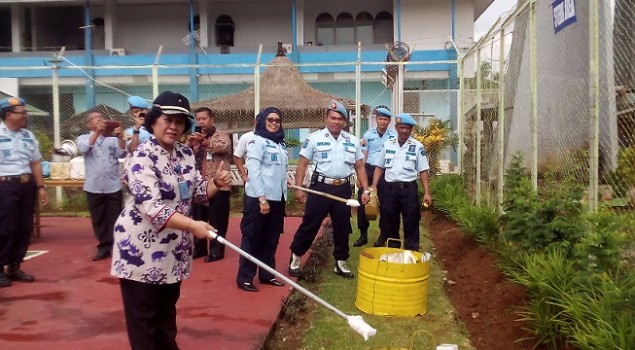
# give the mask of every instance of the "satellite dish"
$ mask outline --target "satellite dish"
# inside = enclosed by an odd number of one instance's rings
[[[411,51],[409,45],[404,42],[395,42],[393,45],[388,47],[388,52],[387,61],[392,62],[397,62],[408,61],[410,56]]]

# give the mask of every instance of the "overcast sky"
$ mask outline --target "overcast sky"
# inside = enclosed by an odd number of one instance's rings
[[[475,34],[476,38],[478,38],[485,34],[502,14],[507,12],[515,6],[517,2],[516,0],[495,0],[486,11],[479,17],[475,23]]]

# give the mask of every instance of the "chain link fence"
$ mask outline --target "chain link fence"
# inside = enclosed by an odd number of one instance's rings
[[[607,203],[617,209],[635,205],[635,129],[634,116],[635,71],[632,60],[635,49],[633,31],[635,23],[631,15],[635,9],[635,1],[522,0],[483,37],[459,58],[460,102],[460,164],[470,190],[477,203],[498,207],[503,201],[505,170],[515,156],[521,155],[530,172],[535,189],[539,190],[543,180],[565,181],[586,188],[585,200],[593,210],[601,203]]]
[[[108,119],[120,121],[123,127],[132,126],[133,121],[128,112],[127,97],[134,95],[141,96],[151,102],[160,91],[170,90],[182,93],[190,99],[192,108],[209,107],[215,112],[215,123],[218,128],[232,134],[235,142],[242,133],[252,130],[255,112],[272,105],[284,111],[283,122],[292,159],[297,159],[300,143],[309,133],[325,126],[324,113],[331,99],[341,101],[349,110],[351,119],[349,131],[361,137],[367,129],[376,126],[371,111],[378,106],[385,106],[397,113],[402,111],[411,113],[419,124],[419,138],[424,138],[424,129],[433,121],[446,121],[447,132],[453,132],[456,124],[456,102],[458,91],[456,72],[456,61],[421,62],[410,60],[402,62],[364,61],[317,64],[294,64],[286,56],[276,57],[271,62],[212,65],[97,66],[78,67],[61,55],[56,64],[32,69],[49,69],[51,78],[22,80],[19,93],[29,104],[29,128],[38,135],[45,160],[50,160],[53,148],[65,139],[74,140],[77,136],[86,132],[85,118],[91,111],[99,111]],[[435,171],[453,171],[452,163],[456,163],[456,151],[446,142],[426,143],[428,153],[434,157]],[[0,66],[0,71],[14,69]]]

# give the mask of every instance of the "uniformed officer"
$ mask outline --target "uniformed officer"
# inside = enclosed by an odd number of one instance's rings
[[[0,172],[0,207],[2,211],[0,218],[0,287],[7,287],[11,285],[11,281],[33,282],[35,277],[20,270],[20,265],[27,251],[33,226],[34,205],[37,191],[42,205],[46,205],[48,201],[46,190],[44,185],[39,145],[33,133],[26,129],[27,123],[27,113],[24,100],[17,97],[8,97],[0,101]],[[5,275],[4,268],[7,264],[9,266]]]
[[[392,117],[390,110],[382,106],[380,106],[374,109],[373,113],[376,123],[376,127],[368,130],[364,133],[362,140],[363,152],[366,160],[365,165],[365,169],[368,176],[368,183],[372,184],[374,172],[377,157],[385,141],[398,137],[396,131],[388,128]],[[357,224],[360,231],[360,237],[353,245],[356,247],[364,246],[368,242],[367,238],[369,225],[369,221],[366,216],[365,206],[362,206],[357,209]],[[385,241],[383,237],[382,230],[383,219],[380,216],[379,228],[380,226],[380,234],[374,246],[383,246]],[[378,196],[381,201],[381,194],[384,182],[383,173],[378,185]],[[361,188],[358,193],[358,198],[361,199],[362,191]]]
[[[411,137],[411,132],[416,123],[409,113],[400,113],[396,117],[397,138],[387,141],[378,156],[372,187],[377,187],[382,171],[384,171],[386,184],[384,193],[380,203],[380,212],[384,220],[386,237],[399,239],[400,213],[403,217],[404,233],[404,249],[419,251],[419,223],[421,218],[418,194],[417,177],[420,178],[424,191],[423,201],[428,207],[432,202],[429,184],[429,165],[423,145],[418,141]],[[389,242],[389,246],[396,247],[397,242]]]
[[[370,191],[368,189],[367,175],[364,167],[362,150],[357,138],[351,134],[343,130],[348,121],[348,113],[342,104],[332,100],[326,111],[326,128],[309,135],[303,144],[297,166],[295,180],[297,187],[302,185],[308,163],[312,161],[315,166],[311,180],[310,188],[344,198],[350,198],[352,194],[351,183],[353,172],[357,174],[364,192],[362,199],[363,204],[368,203]],[[337,274],[347,278],[354,278],[354,273],[345,265],[349,255],[348,235],[352,232],[350,221],[350,209],[344,203],[313,194],[308,194],[308,199],[303,191],[295,190],[295,200],[301,203],[306,199],[306,203],[303,220],[295,234],[291,247],[292,255],[288,273],[296,278],[302,276],[301,261],[301,256],[308,251],[325,217],[330,214],[333,226],[334,257],[336,262],[334,270]]]
[[[130,127],[125,130],[125,136],[127,144],[127,148],[129,152],[134,151],[140,143],[150,139],[151,135],[146,129],[144,125],[145,117],[148,110],[148,102],[143,98],[139,96],[131,96],[128,98],[129,108],[129,112],[134,120],[134,126]]]

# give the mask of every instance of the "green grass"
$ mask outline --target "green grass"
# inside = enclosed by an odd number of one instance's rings
[[[311,317],[311,326],[306,332],[302,346],[302,350],[338,349],[434,349],[438,344],[445,343],[458,344],[461,350],[475,349],[470,345],[469,336],[462,323],[454,317],[455,312],[443,288],[443,271],[433,257],[428,285],[427,313],[422,316],[407,318],[377,316],[363,313],[355,307],[356,290],[357,280],[348,280],[333,274],[333,263],[332,258],[323,270],[317,295],[348,315],[362,315],[366,323],[377,329],[377,334],[367,341],[352,330],[344,319],[324,307],[319,306]],[[364,247],[356,248],[351,246],[351,256],[348,261],[348,265],[356,270],[359,262],[359,254]],[[423,251],[431,251],[431,244],[423,227],[421,227]],[[369,242],[373,243],[376,237],[372,233],[378,232],[376,221],[371,223]],[[355,220],[351,220],[355,231],[351,236],[351,242],[358,237]],[[316,285],[304,284],[308,289],[315,290]]]

